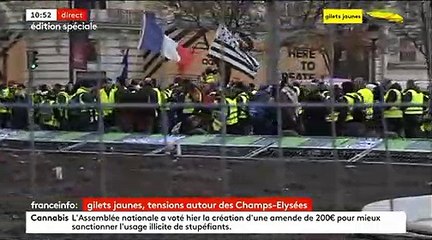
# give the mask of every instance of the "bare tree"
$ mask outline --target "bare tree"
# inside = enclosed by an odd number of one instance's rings
[[[411,41],[417,50],[422,54],[425,59],[427,64],[429,62],[427,49],[425,44],[427,40],[426,32],[426,20],[425,11],[424,7],[427,6],[420,1],[399,1],[399,7],[404,13],[405,17],[403,25],[393,25],[391,29],[396,35],[404,38]]]
[[[238,0],[239,1],[175,1],[165,2],[164,4],[173,10],[176,17],[180,21],[192,24],[199,28],[204,27],[214,29],[222,22],[230,29],[235,32],[243,32],[252,30],[262,22],[262,15],[261,13],[263,4],[259,2]]]

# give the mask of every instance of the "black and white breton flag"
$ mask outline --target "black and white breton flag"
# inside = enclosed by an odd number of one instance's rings
[[[244,73],[252,78],[254,78],[257,73],[259,66],[259,64],[257,60],[247,52],[240,49],[239,37],[233,34],[223,25],[219,25],[218,29],[216,33],[215,39],[211,45],[209,51],[208,55],[216,58],[231,64],[233,68],[238,70]]]
[[[194,31],[187,29],[181,29],[177,27],[173,25],[168,27],[168,29],[163,33],[175,41],[183,45],[184,48],[189,48],[195,45],[198,41],[204,37],[207,31],[206,29],[199,29],[198,31]],[[159,53],[155,54],[148,50],[146,50],[143,55],[144,61],[144,77],[151,77],[162,67],[164,63],[169,61]]]

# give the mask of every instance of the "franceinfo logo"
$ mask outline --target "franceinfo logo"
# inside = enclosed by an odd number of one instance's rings
[[[363,9],[324,9],[323,12],[323,23],[326,24],[362,24],[363,22]]]
[[[48,22],[34,22],[29,25],[29,29],[35,31],[61,31],[65,32],[78,31],[94,31],[98,28],[96,24],[92,22],[76,22],[70,23]]]

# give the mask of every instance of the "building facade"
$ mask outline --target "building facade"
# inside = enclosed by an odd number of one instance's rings
[[[28,79],[26,56],[26,50],[34,50],[38,52],[38,67],[34,71],[34,84],[41,84],[66,83],[70,81],[69,60],[70,53],[69,46],[69,34],[65,32],[40,32],[28,30],[24,20],[25,9],[38,8],[66,8],[70,7],[70,3],[66,1],[9,1],[0,5],[1,15],[5,20],[1,27],[8,30],[2,33],[0,64],[3,81],[24,83]],[[137,1],[96,1],[92,7],[90,19],[99,26],[97,30],[89,33],[89,40],[96,50],[96,56],[88,61],[87,68],[89,72],[100,71],[104,72],[107,77],[115,78],[120,74],[123,51],[129,48],[129,77],[134,78],[142,77],[143,63],[143,52],[136,49],[138,42],[143,10],[154,8],[155,2]],[[77,72],[82,70],[74,70],[74,80]]]
[[[422,5],[422,1],[398,1],[396,6],[404,17],[404,24],[395,24],[391,26],[388,36],[388,50],[386,53],[387,62],[385,62],[385,78],[398,81],[402,83],[411,79],[416,80],[421,87],[426,88],[428,84],[428,79],[426,57],[425,52],[426,52],[423,39],[424,39],[423,21],[421,17]]]

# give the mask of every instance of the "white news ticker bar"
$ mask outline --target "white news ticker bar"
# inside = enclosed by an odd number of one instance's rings
[[[57,21],[57,9],[26,9],[26,21],[33,21],[31,22],[40,21]]]
[[[26,212],[26,233],[35,234],[112,234],[116,233],[129,234],[210,234],[300,234],[304,233],[319,234],[335,234],[339,233],[352,234],[360,233],[367,234],[393,234],[406,233],[406,214],[402,212]],[[270,220],[276,217],[291,217],[291,219]],[[59,216],[63,219],[57,220],[51,218]],[[127,216],[131,219],[121,219]],[[100,219],[91,219],[99,216]],[[142,217],[146,219],[140,219],[135,217]]]

